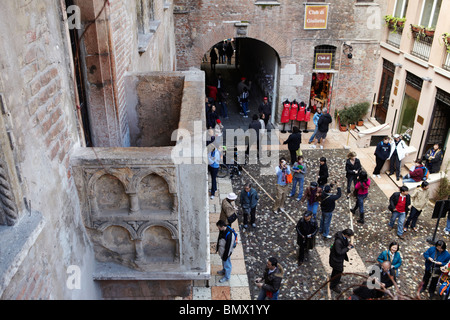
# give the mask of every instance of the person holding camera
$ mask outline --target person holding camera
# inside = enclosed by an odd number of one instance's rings
[[[424,292],[429,284],[428,290],[430,299],[434,298],[436,288],[441,272],[441,267],[446,265],[450,260],[450,253],[446,249],[446,243],[442,240],[438,240],[434,246],[430,247],[427,251],[422,254],[425,259],[425,271],[422,282],[424,282],[420,292]]]
[[[291,170],[289,165],[287,163],[286,158],[282,157],[279,162],[279,166],[276,167],[276,174],[277,178],[276,187],[276,197],[273,208],[274,213],[276,214],[280,211],[285,213],[286,212],[284,208],[286,198],[288,194],[289,190],[289,185],[287,179],[287,175],[291,175]]]

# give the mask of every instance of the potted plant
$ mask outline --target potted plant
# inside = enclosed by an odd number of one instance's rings
[[[399,18],[391,15],[388,15],[384,16],[384,19],[388,28],[388,29],[392,30],[392,33],[396,32],[399,28],[400,31],[403,30],[404,24],[406,20],[406,18]]]
[[[398,27],[403,27],[406,21],[406,18],[397,18],[396,23]]]
[[[396,23],[396,29],[399,29],[401,31],[403,30],[405,22],[406,22],[406,18],[397,18]]]
[[[411,29],[413,36],[417,39],[419,39],[425,37],[425,27],[421,26],[422,25],[417,25],[411,24]]]
[[[421,33],[423,31],[424,27],[419,25],[411,24],[410,27],[411,25],[411,29],[413,33]]]
[[[347,107],[344,107],[343,109],[335,111],[335,118],[338,120],[339,126],[340,131],[343,132],[347,131],[347,126],[349,123],[348,111]]]
[[[424,28],[424,34],[429,37],[433,37],[435,32],[435,29],[433,28]]]
[[[441,36],[443,37],[444,44],[446,47],[447,54],[448,53],[450,53],[450,33],[445,33]]]
[[[354,130],[356,127],[356,123],[358,120],[359,114],[358,116],[358,111],[355,107],[354,105],[351,106],[345,109],[345,113],[347,125],[348,125],[350,130]]]
[[[364,123],[364,118],[367,114],[369,110],[370,104],[371,103],[365,102],[360,102],[362,103],[358,103],[353,106],[352,106],[355,110],[356,115],[354,116],[358,119],[356,121],[358,126],[362,126]]]
[[[395,17],[391,15],[385,15],[384,18],[385,21],[388,27],[390,26],[388,25],[393,25],[394,23]]]

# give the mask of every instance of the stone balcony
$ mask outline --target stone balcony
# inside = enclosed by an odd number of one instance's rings
[[[183,280],[187,281],[209,279],[209,236],[207,166],[200,152],[183,155],[186,161],[177,161],[178,136],[183,132],[183,143],[202,144],[201,133],[193,128],[203,128],[205,116],[204,103],[204,73],[195,70],[185,72],[155,73],[130,75],[127,80],[127,96],[131,148],[80,148],[73,153],[71,162],[78,191],[85,226],[94,248],[96,259],[94,280]]]

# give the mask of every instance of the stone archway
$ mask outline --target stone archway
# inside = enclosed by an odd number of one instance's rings
[[[279,103],[279,91],[281,63],[280,56],[276,49],[266,42],[250,37],[224,38],[212,37],[213,41],[202,47],[207,49],[198,57],[198,63],[202,62],[201,69],[205,71],[206,81],[206,93],[208,97],[214,97],[214,95],[210,95],[211,86],[218,86],[218,74],[222,76],[225,89],[227,96],[225,99],[228,103],[226,112],[223,111],[223,105],[220,101],[222,97],[218,89],[216,108],[222,121],[226,120],[224,124],[227,128],[248,128],[253,116],[255,115],[259,116],[259,106],[264,102],[264,97],[268,98],[270,109],[273,116],[278,113],[277,106]],[[215,70],[211,67],[209,54],[214,47],[219,45],[223,40],[225,44],[232,41],[235,51],[233,57],[232,62],[218,60]],[[245,83],[250,86],[250,94],[249,111],[246,118],[238,101],[239,93],[237,89],[238,84],[242,78],[246,78]],[[274,125],[276,118],[271,116],[270,122]],[[207,62],[201,59],[207,57]]]
[[[260,41],[271,47],[281,59],[281,57],[291,56],[291,43],[271,30],[264,29],[257,32],[248,33],[244,36],[237,36],[236,34],[238,29],[242,27],[231,24],[208,31],[204,34],[195,33],[195,38],[190,41],[189,47],[184,43],[177,41],[178,51],[177,49],[178,69],[181,70],[186,70],[192,67],[198,67],[199,61],[201,61],[204,54],[210,50],[213,45],[225,39],[233,38],[236,39],[243,39],[248,38]]]

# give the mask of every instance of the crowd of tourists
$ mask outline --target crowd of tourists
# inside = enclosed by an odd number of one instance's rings
[[[295,227],[298,249],[297,260],[300,267],[308,258],[308,252],[315,248],[316,236],[322,236],[325,241],[330,241],[329,265],[332,269],[329,279],[331,290],[341,293],[339,286],[344,268],[344,261],[349,259],[347,253],[354,248],[353,238],[355,235],[353,229],[347,229],[330,234],[336,203],[341,197],[354,197],[356,203],[350,210],[359,225],[364,225],[366,211],[364,203],[369,194],[374,179],[379,179],[383,167],[389,159],[389,176],[395,174],[397,181],[403,180],[403,185],[390,196],[386,207],[391,213],[388,225],[395,231],[399,241],[404,239],[404,232],[418,232],[418,218],[429,203],[429,183],[426,181],[430,174],[439,172],[443,156],[440,144],[435,144],[422,159],[417,159],[406,175],[401,176],[402,163],[407,153],[407,147],[400,134],[384,138],[376,147],[374,154],[376,165],[370,177],[363,167],[355,152],[349,152],[342,168],[345,172],[346,181],[331,181],[326,157],[319,158],[319,172],[311,172],[308,168],[300,147],[302,138],[300,129],[294,125],[292,132],[284,143],[288,148],[291,159],[280,158],[278,166],[274,170],[275,187],[272,211],[274,215],[287,213],[285,205],[288,197],[307,206]],[[221,257],[223,269],[218,272],[221,276],[220,283],[229,281],[232,269],[231,256],[237,241],[237,234],[234,227],[241,219],[243,231],[249,228],[256,229],[260,196],[251,183],[247,183],[239,193],[231,193],[222,201],[220,217],[217,226],[219,233],[217,244],[217,252]],[[371,277],[375,286],[369,286],[365,282],[354,289],[350,299],[377,299],[386,297],[397,279],[402,263],[402,258],[398,241],[392,241],[386,250],[379,254],[375,268],[377,277]],[[449,281],[448,279],[450,255],[443,240],[439,240],[422,254],[425,265],[421,292],[427,290],[431,299],[436,294],[448,296]],[[212,142],[222,134],[223,125],[220,119],[228,119],[227,99],[229,95],[224,88],[222,77],[219,73],[215,85],[207,87],[206,107],[206,126],[211,132]],[[276,257],[269,257],[261,277],[256,279],[255,284],[259,289],[258,299],[278,299],[284,273],[282,265]],[[318,108],[313,117],[314,132],[308,141],[312,148],[323,148],[331,122],[331,117],[327,110]],[[210,198],[214,200],[217,190],[217,173],[223,156],[218,148],[211,144],[208,150],[209,172],[211,176]],[[257,131],[267,128],[272,116],[268,98],[264,97],[257,114],[253,115],[249,128]],[[241,116],[248,118],[248,105],[251,82],[243,76],[237,87]],[[406,183],[416,183],[416,188],[411,193]],[[444,232],[448,235],[450,231],[450,216]],[[305,185],[306,175],[312,177],[310,185]],[[257,140],[257,151],[261,149]],[[222,63],[227,60],[223,56]]]

